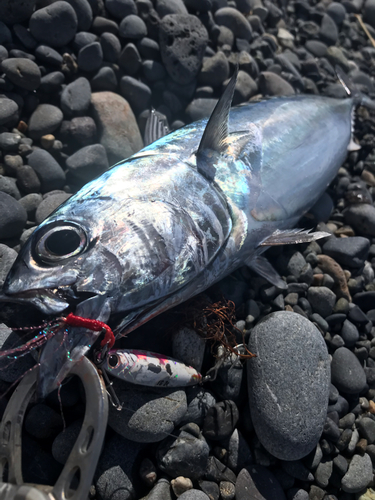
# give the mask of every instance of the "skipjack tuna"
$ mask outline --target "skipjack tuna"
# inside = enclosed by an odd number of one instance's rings
[[[316,202],[337,173],[349,149],[356,146],[352,139],[353,108],[360,103],[372,104],[366,97],[357,95],[344,99],[299,95],[239,106],[230,111],[237,70],[215,108],[210,118],[196,122],[159,139],[89,183],[62,205],[37,228],[23,247],[6,280],[0,300],[31,304],[47,315],[55,317],[68,310],[81,317],[107,322],[111,315],[121,313],[121,321],[114,330],[117,336],[125,335],[157,315],[201,292],[239,267],[247,265],[281,288],[286,284],[261,254],[271,245],[305,242],[328,235],[292,229],[302,215]],[[40,394],[44,395],[58,386],[69,370],[72,362],[80,359],[94,343],[99,333],[69,325],[66,330],[48,336],[40,360]],[[163,128],[157,121],[153,129],[157,133]]]

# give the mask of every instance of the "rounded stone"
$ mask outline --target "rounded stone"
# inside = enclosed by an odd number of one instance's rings
[[[3,125],[11,121],[17,116],[18,110],[18,106],[16,102],[4,96],[0,96],[0,125]]]
[[[36,173],[32,167],[28,165],[22,165],[17,171],[17,182],[20,189],[25,193],[39,193],[41,185],[40,181]]]
[[[142,38],[147,35],[147,29],[146,25],[142,19],[136,15],[129,15],[124,18],[121,22],[119,26],[119,35],[123,37],[123,38],[137,40]]]
[[[89,0],[65,0],[72,6],[76,14],[77,18],[77,29],[80,31],[86,31],[90,29],[92,23],[93,17],[92,9]]]
[[[344,492],[351,493],[357,493],[365,489],[370,483],[373,479],[373,471],[372,462],[370,456],[366,453],[362,456],[358,455],[354,455],[349,465],[348,470],[342,479],[341,486]]]
[[[345,222],[351,226],[359,234],[367,236],[375,237],[375,206],[368,204],[355,204],[357,205],[352,205],[343,211]]]
[[[4,244],[0,244],[0,286],[2,286],[6,278],[8,273],[17,257],[17,252],[13,249]],[[0,329],[1,331],[1,324]]]
[[[329,288],[322,286],[318,287],[311,287],[308,289],[307,298],[314,311],[324,318],[330,315],[336,302],[336,296]]]
[[[114,379],[114,389],[120,401],[127,401],[124,409],[120,412],[113,407],[109,407],[109,414],[108,425],[120,435],[132,441],[147,443],[157,442],[162,440],[174,430],[176,423],[180,421],[187,409],[185,392],[182,390],[166,390],[155,392],[150,389],[143,389],[130,387]]]
[[[46,93],[52,93],[60,91],[62,86],[65,81],[65,77],[63,73],[58,71],[50,73],[41,78],[41,82],[40,89],[41,90]]]
[[[107,9],[115,18],[122,19],[127,16],[137,14],[137,8],[134,0],[106,0],[105,4]]]
[[[101,174],[108,169],[109,166],[105,149],[101,144],[93,144],[85,147],[77,151],[67,159],[66,164],[67,168],[74,178],[85,183],[93,179]]]
[[[100,39],[100,43],[102,48],[104,61],[115,63],[118,59],[121,51],[121,45],[118,37],[111,33],[106,32],[101,35]]]
[[[367,258],[370,246],[370,242],[367,238],[361,237],[354,237],[340,238],[330,237],[322,246],[324,253],[337,261],[340,265],[355,268],[361,268]]]
[[[260,465],[253,465],[246,468],[242,469],[238,475],[235,487],[236,493],[235,500],[249,500],[250,498],[255,500],[286,500],[286,498],[282,488],[279,482],[276,478],[267,468]]]
[[[148,108],[152,93],[148,85],[130,76],[125,76],[121,78],[120,87],[121,93],[125,99],[129,102],[133,110],[137,113],[147,108]]]
[[[81,48],[78,54],[78,65],[79,69],[83,71],[90,72],[95,71],[100,68],[103,60],[103,54],[101,44],[98,42],[93,42]]]
[[[90,104],[91,90],[90,84],[88,80],[83,77],[79,77],[79,78],[66,86],[61,95],[60,105],[63,112],[67,117],[73,116],[77,116],[84,115],[88,109]]]
[[[70,194],[62,192],[58,193],[55,193],[48,196],[40,203],[36,211],[35,218],[36,223],[39,224],[44,220],[55,210],[63,203],[70,198]]]
[[[76,33],[78,23],[77,16],[72,6],[65,1],[60,0],[49,5],[34,12],[29,21],[29,29],[34,38],[40,42],[53,47],[62,47],[70,42],[74,37]]]
[[[265,71],[260,73],[259,80],[259,85],[260,91],[263,95],[276,96],[288,96],[296,94],[293,87],[285,80],[280,76],[275,73],[269,71]]]
[[[1,191],[0,192],[0,233],[2,239],[6,239],[16,237],[20,235],[26,223],[27,217],[26,211],[20,203],[11,196]]]
[[[59,108],[53,105],[49,104],[40,104],[33,113],[30,118],[29,123],[29,136],[33,139],[39,139],[43,136],[47,134],[53,133],[61,125],[63,118],[63,114]]]
[[[29,59],[25,58],[11,58],[9,59],[5,59],[1,64],[2,71],[4,72],[11,82],[20,87],[30,91],[36,90],[39,86],[41,81],[41,73],[37,64]]]
[[[209,58],[204,58],[202,68],[198,80],[202,85],[215,87],[219,86],[228,78],[229,74],[229,62],[224,53],[220,51],[213,56]]]
[[[252,36],[252,31],[250,23],[247,20],[244,15],[237,10],[232,7],[223,7],[215,12],[214,17],[215,21],[219,26],[223,25],[232,31],[235,37],[247,40],[250,40]]]
[[[28,162],[37,174],[42,184],[41,189],[43,193],[57,189],[61,189],[65,183],[65,174],[61,167],[50,153],[42,149],[35,149],[28,158]]]
[[[193,81],[199,72],[208,40],[207,30],[196,16],[191,15],[169,14],[162,19],[159,26],[159,40],[162,60],[169,75],[176,83],[184,85]]]
[[[332,357],[331,369],[332,375],[332,382],[339,390],[341,392],[349,394],[359,394],[366,386],[366,375],[363,368],[354,353],[345,347],[339,347],[334,353]]]
[[[98,128],[99,142],[105,147],[109,163],[112,164],[127,158],[142,148],[143,144],[139,129],[133,113],[127,101],[120,96],[112,92],[98,92],[92,94],[91,99],[93,116]]]
[[[248,348],[258,356],[248,361],[248,379],[250,412],[256,433],[263,446],[273,455],[283,460],[297,460],[307,455],[316,445],[321,435],[325,421],[330,387],[330,365],[326,345],[318,329],[309,321],[300,315],[292,312],[280,311],[268,315],[252,330]]]
[[[229,437],[232,433],[238,421],[239,415],[238,409],[235,403],[229,399],[224,401],[221,401],[213,406],[209,409],[204,420],[203,433],[206,438],[212,440],[220,440]]]
[[[27,20],[31,15],[33,11],[35,6],[36,0],[2,0],[0,3],[0,18],[4,23],[9,24],[20,23]]]
[[[63,58],[61,54],[60,54],[55,50],[45,45],[39,45],[36,49],[35,51],[35,55],[40,61],[49,65],[56,66],[59,68],[61,68],[63,62]]]

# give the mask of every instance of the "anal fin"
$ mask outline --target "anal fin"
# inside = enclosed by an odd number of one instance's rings
[[[262,256],[257,256],[247,259],[245,262],[248,267],[264,278],[272,284],[281,289],[286,289],[287,285],[278,273],[266,258]]]
[[[307,243],[323,238],[331,236],[331,234],[327,232],[322,231],[310,232],[310,229],[304,229],[294,228],[296,229],[281,230],[277,230],[261,242],[259,246],[272,246],[290,244]]]

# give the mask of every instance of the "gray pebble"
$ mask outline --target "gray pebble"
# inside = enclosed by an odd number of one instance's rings
[[[182,418],[180,423],[183,424],[191,422],[196,424],[202,426],[205,417],[208,411],[212,406],[216,404],[216,399],[212,394],[201,387],[197,386],[195,387],[189,387],[187,390],[187,400],[188,404],[187,411]]]
[[[325,456],[319,464],[314,474],[317,485],[322,488],[327,488],[330,479],[332,474],[333,467],[333,463],[331,459],[329,458],[325,458]]]
[[[5,152],[17,152],[18,148],[18,146],[21,140],[21,136],[19,133],[7,132],[2,132],[4,133],[0,133],[0,149],[1,149]]]
[[[172,344],[172,352],[173,356],[187,365],[194,367],[197,371],[201,372],[205,348],[205,340],[192,329],[186,327],[179,330],[173,335]]]
[[[171,14],[188,14],[187,8],[182,0],[156,0],[156,10],[161,19],[166,15]]]
[[[255,465],[242,469],[238,476],[235,484],[236,490],[236,500],[248,500],[251,498],[262,500],[286,500],[284,492],[276,478],[268,469],[259,465]]]
[[[78,23],[76,13],[69,3],[60,0],[35,11],[32,15],[29,22],[29,29],[34,38],[40,42],[53,47],[62,47],[67,44],[73,39],[76,32]]]
[[[257,84],[256,83],[251,76],[244,71],[240,70],[238,73],[238,77],[236,82],[234,94],[233,99],[233,105],[236,105],[245,102],[252,96],[256,94],[258,90]]]
[[[41,73],[37,64],[29,59],[25,58],[10,58],[2,61],[1,66],[2,71],[3,71],[12,83],[24,89],[32,91],[37,89],[39,87],[41,80]]]
[[[27,212],[28,221],[29,220],[34,220],[35,212],[42,200],[42,196],[38,193],[31,193],[24,196],[19,200],[19,203],[24,207]]]
[[[65,77],[63,73],[58,71],[56,71],[48,74],[41,78],[40,90],[46,93],[53,93],[61,91],[62,86],[65,81]]]
[[[0,287],[3,285],[4,281],[14,262],[17,257],[17,252],[13,249],[4,244],[0,244]],[[9,331],[9,335],[10,333],[12,331]]]
[[[11,121],[17,116],[18,110],[18,106],[15,101],[12,100],[0,95],[0,125],[2,125],[6,124]]]
[[[361,237],[356,237],[340,238],[330,237],[322,246],[324,253],[334,259],[342,266],[355,268],[359,268],[363,266],[365,261],[367,258],[370,246],[370,242],[367,238]]]
[[[327,52],[327,45],[322,42],[318,40],[308,40],[305,45],[306,49],[312,54],[316,57],[325,57],[325,56]]]
[[[40,149],[35,149],[28,158],[29,165],[35,170],[42,184],[42,193],[62,188],[65,183],[65,174],[61,167],[51,154],[44,150]]]
[[[204,491],[198,490],[193,488],[193,489],[188,490],[178,497],[181,500],[210,500],[210,497],[203,492]]]
[[[96,41],[98,41],[98,36],[93,33],[82,31],[76,34],[72,43],[73,46],[76,52],[80,52],[78,51],[85,46],[90,44]]]
[[[136,15],[131,14],[125,17],[121,22],[119,26],[119,35],[124,38],[128,39],[137,40],[147,36],[147,29],[146,25],[142,19]]]
[[[103,55],[102,48],[99,42],[93,42],[93,43],[86,45],[82,48],[80,50],[78,54],[78,67],[83,71],[92,72],[97,70],[101,66],[103,59]]]
[[[36,140],[47,134],[50,134],[57,130],[61,124],[63,119],[63,114],[59,108],[53,105],[49,104],[40,104],[32,114],[29,121],[29,134],[32,139]]]
[[[238,409],[234,402],[230,400],[224,400],[226,401],[221,401],[210,408],[207,413],[204,420],[202,432],[207,439],[214,440],[220,440],[229,437],[233,432],[239,418],[239,414]]]
[[[57,194],[52,194],[46,198],[39,204],[35,214],[35,220],[38,225],[44,220],[57,208],[64,202],[69,199],[71,195],[67,193],[55,193]]]
[[[41,183],[35,171],[31,166],[27,165],[22,165],[17,172],[17,183],[20,189],[25,193],[40,193]]]
[[[208,58],[204,58],[202,67],[198,80],[201,84],[214,87],[220,86],[229,76],[229,63],[223,52],[218,51],[213,57]]]
[[[63,112],[67,117],[84,115],[88,109],[90,104],[91,90],[89,82],[86,78],[80,76],[79,78],[66,86],[61,95],[60,105]]]
[[[120,85],[121,95],[128,101],[132,108],[135,112],[139,112],[144,109],[148,108],[151,97],[151,89],[146,84],[139,81],[132,77],[128,76],[121,77]]]
[[[76,14],[77,18],[77,29],[80,31],[85,31],[89,30],[92,23],[93,17],[92,9],[89,0],[66,0],[73,8]]]
[[[36,0],[4,0],[0,2],[0,18],[4,23],[9,24],[20,23],[27,20],[33,12],[35,6]]]
[[[171,14],[164,17],[161,21],[159,27],[159,36],[161,55],[165,68],[170,76],[175,82],[183,85],[192,82],[198,74],[208,40],[208,35],[206,29],[197,17],[190,15],[185,15]]]
[[[127,16],[133,14],[137,14],[137,8],[134,0],[106,0],[106,8],[115,18],[122,19]]]
[[[81,117],[76,117],[71,120],[70,125],[70,132],[72,137],[76,142],[82,146],[88,145],[96,141],[97,129],[95,122],[92,117],[86,116]]]
[[[324,318],[328,316],[332,313],[336,300],[336,295],[328,288],[324,286],[319,287],[311,287],[308,289],[307,298],[311,305],[314,311]]]
[[[363,21],[368,24],[374,28],[375,28],[375,4],[374,0],[366,0],[364,4],[363,15]]]
[[[340,334],[344,341],[346,347],[351,347],[355,345],[355,344],[359,339],[359,333],[357,327],[352,323],[348,320],[345,320],[343,324],[341,329]]]
[[[186,108],[186,113],[188,117],[191,122],[199,120],[203,118],[206,118],[210,116],[217,103],[217,99],[205,98],[194,99]]]
[[[263,95],[276,96],[288,96],[296,94],[293,87],[285,80],[280,76],[275,73],[269,71],[265,71],[260,73],[259,80],[259,87],[260,91]]]
[[[235,37],[240,38],[246,40],[250,40],[252,36],[252,30],[250,25],[244,15],[233,7],[224,7],[216,11],[214,15],[215,22],[220,26],[224,26],[231,30]]]
[[[358,455],[354,455],[351,461],[347,472],[342,479],[341,486],[343,490],[348,493],[358,493],[369,485],[373,478],[373,472],[371,458],[366,452],[363,456]]]
[[[133,441],[150,443],[160,441],[173,431],[175,426],[181,419],[186,412],[187,407],[186,402],[186,393],[182,390],[165,390],[158,392],[151,389],[144,389],[129,387],[128,385],[115,380],[114,385],[115,391],[121,402],[122,400],[125,406],[121,412],[112,407],[109,412],[109,426],[122,436]]]
[[[67,168],[74,178],[85,183],[93,179],[101,174],[109,168],[108,160],[105,149],[101,144],[94,144],[82,148],[76,152],[66,160],[66,164]]]
[[[265,448],[273,455],[284,460],[296,460],[306,455],[316,446],[324,426],[330,385],[330,369],[327,349],[320,333],[312,323],[298,314],[283,311],[267,315],[252,331],[248,347],[257,357],[248,361],[248,379],[250,411],[257,436]]]
[[[52,66],[56,66],[60,69],[63,62],[63,58],[61,54],[52,48],[48,46],[44,45],[39,45],[35,50],[35,56],[42,62]]]
[[[198,479],[204,475],[206,470],[209,453],[209,447],[206,441],[200,432],[199,427],[195,424],[189,424],[182,427],[178,432],[177,437],[168,438],[160,444],[156,452],[156,456],[158,464],[162,471],[174,478],[180,476],[186,476],[193,480]]]
[[[145,76],[148,81],[152,82],[164,79],[166,76],[166,72],[163,66],[163,65],[156,61],[149,60],[145,60],[142,64],[142,68],[144,76]]]
[[[16,181],[17,180],[12,177],[8,177],[3,175],[0,175],[0,190],[4,193],[9,194],[9,196],[12,196],[15,200],[19,200],[21,197],[21,195],[17,187]]]
[[[331,370],[332,383],[341,391],[348,394],[358,394],[366,387],[366,375],[360,363],[354,353],[345,347],[341,347],[335,351],[332,357]]]
[[[132,43],[128,43],[124,48],[120,54],[118,63],[121,68],[129,75],[133,75],[137,73],[141,67],[142,61],[140,55],[136,46]]]
[[[117,61],[119,57],[121,50],[121,45],[118,37],[111,33],[106,32],[101,35],[100,39],[100,43],[102,48],[103,56],[104,61],[113,62],[113,63]]]
[[[117,87],[117,79],[114,70],[110,67],[105,66],[100,68],[98,72],[92,77],[91,82],[91,87],[93,91],[115,91]]]
[[[230,481],[234,483],[236,482],[236,476],[232,470],[228,466],[223,464],[220,460],[213,456],[208,456],[207,468],[205,472],[205,477],[206,479],[218,482],[223,481]]]
[[[373,205],[365,204],[355,204],[357,205],[352,205],[343,211],[345,222],[351,226],[358,233],[367,236],[375,237],[375,208]]]
[[[333,20],[328,14],[324,14],[321,24],[320,30],[319,32],[319,36],[322,42],[326,43],[328,46],[335,45],[338,38],[338,29],[336,24]]]
[[[26,223],[27,218],[27,214],[25,209],[19,202],[9,195],[0,191],[0,229],[1,239],[6,239],[19,236]]]
[[[359,419],[358,426],[357,426],[361,437],[365,438],[367,440],[368,444],[373,444],[375,441],[375,421],[371,418],[367,417],[363,417]]]
[[[335,22],[338,26],[340,26],[344,20],[346,16],[346,10],[344,6],[340,3],[336,2],[332,2],[327,8],[326,12]]]

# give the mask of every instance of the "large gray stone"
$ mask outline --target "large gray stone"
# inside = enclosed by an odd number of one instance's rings
[[[258,356],[247,362],[250,411],[256,433],[263,446],[273,455],[283,460],[297,460],[307,455],[316,445],[321,435],[325,421],[329,395],[330,381],[330,365],[327,349],[321,334],[312,323],[300,315],[292,312],[281,311],[267,315],[251,332],[248,348]]]
[[[91,101],[93,114],[98,130],[100,142],[106,149],[109,163],[113,164],[126,158],[138,151],[143,147],[142,139],[133,113],[127,101],[120,96],[112,92],[96,92],[91,95]]]

